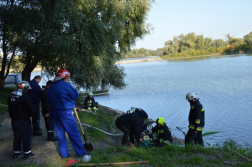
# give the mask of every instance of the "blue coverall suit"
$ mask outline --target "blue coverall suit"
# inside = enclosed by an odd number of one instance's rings
[[[29,83],[32,89],[29,89],[27,92],[27,94],[30,98],[35,109],[37,114],[37,118],[32,118],[32,120],[33,130],[35,131],[39,129],[40,117],[40,105],[42,93],[42,89],[41,88],[35,79],[34,79],[29,82]]]
[[[73,109],[75,106],[75,99],[77,99],[79,95],[76,89],[73,88],[71,84],[62,80],[60,80],[55,82],[50,85],[50,89],[48,91],[47,97],[50,105],[51,111],[52,116],[55,128],[58,138],[58,144],[62,158],[69,156],[69,151],[66,139],[65,132],[66,131],[71,142],[78,156],[82,156],[87,153],[86,152],[83,146],[81,138],[79,134],[79,133],[73,113]]]

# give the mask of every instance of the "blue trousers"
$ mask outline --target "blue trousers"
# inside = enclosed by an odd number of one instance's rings
[[[55,129],[58,137],[58,144],[60,151],[62,159],[63,158],[67,157],[69,155],[69,151],[65,134],[66,131],[68,135],[68,136],[75,151],[78,156],[82,156],[86,154],[86,152],[83,145],[76,123],[76,121],[73,115],[73,111],[71,110],[52,110],[51,112],[54,124]]]
[[[40,118],[40,105],[38,104],[33,104],[34,107],[36,111],[36,113],[38,117],[38,119],[36,119],[32,118],[33,131],[38,129],[39,128]]]

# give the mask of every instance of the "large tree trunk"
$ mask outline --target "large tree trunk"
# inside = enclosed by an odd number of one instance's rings
[[[0,89],[1,91],[4,87],[5,81],[5,77],[2,77],[5,75],[0,75]],[[1,72],[0,71],[0,73],[1,73]]]
[[[30,56],[28,52],[26,56],[27,58],[27,59],[25,67],[23,71],[22,72],[22,80],[28,81],[28,83],[31,79],[30,76],[31,78],[31,74],[34,69],[38,64],[38,60],[37,60],[33,58],[32,58],[31,54]]]

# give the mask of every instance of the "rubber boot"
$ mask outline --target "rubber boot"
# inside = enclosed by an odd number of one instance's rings
[[[58,139],[55,135],[54,137],[54,132],[48,132],[47,135],[47,140],[50,141],[58,141]]]

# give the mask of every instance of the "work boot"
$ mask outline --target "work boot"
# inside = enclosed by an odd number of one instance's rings
[[[58,139],[55,135],[54,137],[54,132],[48,132],[47,135],[47,140],[50,141],[58,141]]]
[[[36,156],[36,155],[30,152],[31,153],[25,154],[24,155],[24,159],[26,159],[31,158]]]
[[[41,130],[39,123],[38,126],[37,130],[40,132],[42,132],[42,128]]]
[[[33,129],[33,136],[39,136],[43,135],[43,133],[37,129]]]
[[[23,158],[21,157],[25,156],[21,153],[13,153],[13,159]]]

